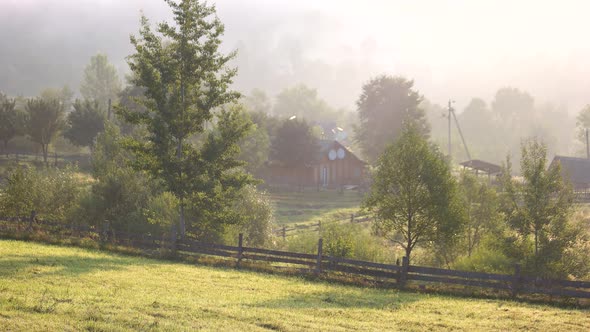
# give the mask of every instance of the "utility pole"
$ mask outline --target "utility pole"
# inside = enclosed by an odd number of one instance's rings
[[[453,109],[452,108],[452,100],[449,100],[448,105],[448,152],[449,160],[452,160],[451,151],[451,120],[452,114],[451,114]]]
[[[585,130],[586,145],[587,159],[590,159],[590,153],[589,136],[589,131],[587,127]]]

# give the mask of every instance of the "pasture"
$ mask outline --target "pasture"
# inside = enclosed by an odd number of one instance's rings
[[[151,330],[208,330],[289,331],[312,330],[339,331],[352,330],[373,331],[390,330],[419,331],[432,329],[443,330],[590,330],[590,311],[581,309],[570,309],[508,301],[460,298],[438,295],[430,295],[391,290],[364,288],[311,281],[294,277],[271,275],[225,268],[216,268],[119,255],[92,250],[46,245],[28,242],[0,240],[0,327],[4,330],[79,330],[102,331]]]

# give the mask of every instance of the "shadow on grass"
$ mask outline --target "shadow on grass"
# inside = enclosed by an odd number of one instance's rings
[[[8,257],[0,258],[0,278],[24,277],[29,276],[65,276],[70,277],[97,271],[103,271],[124,270],[134,266],[146,266],[163,264],[155,260],[143,259],[140,260],[129,257],[120,257],[116,256],[108,257],[91,257],[80,255],[68,255],[64,256],[56,255],[35,255],[28,257]]]
[[[328,291],[300,294],[293,294],[282,298],[259,302],[253,306],[260,307],[284,309],[345,309],[349,308],[366,309],[395,310],[417,301],[423,300],[423,295],[400,292],[393,290],[387,292],[383,290],[352,289],[349,291]]]

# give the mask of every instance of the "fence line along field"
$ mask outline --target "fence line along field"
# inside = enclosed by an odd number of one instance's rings
[[[85,249],[62,247],[15,241],[1,240],[0,246],[0,326],[6,330],[90,330],[99,331],[152,330],[206,330],[291,331],[312,330],[335,331],[355,330],[364,331],[401,330],[405,331],[442,330],[484,331],[489,330],[559,330],[582,331],[590,329],[590,314],[588,310],[568,309],[509,301],[472,299],[410,293],[396,290],[369,289],[307,281],[298,278],[269,275],[231,269],[206,267],[141,258],[123,256]]]
[[[310,254],[243,246],[243,234],[239,234],[236,246],[210,243],[185,239],[177,239],[172,242],[159,237],[125,232],[111,232],[106,227],[102,229],[81,229],[74,225],[66,226],[59,224],[45,222],[37,226],[32,219],[25,223],[17,219],[0,222],[0,235],[19,238],[30,236],[37,232],[51,234],[56,239],[65,239],[81,241],[99,238],[100,243],[140,250],[145,254],[159,258],[163,254],[194,259],[204,255],[228,258],[227,264],[239,268],[243,261],[256,262],[263,262],[267,268],[276,268],[276,263],[287,264],[287,268],[303,276],[313,272],[316,276],[342,274],[349,276],[358,276],[381,283],[394,284],[404,290],[410,280],[425,288],[424,282],[448,285],[457,285],[492,290],[499,295],[515,297],[520,295],[537,294],[582,299],[590,299],[590,281],[562,280],[542,278],[537,275],[523,275],[519,264],[515,265],[514,273],[510,275],[506,274],[487,273],[436,268],[409,264],[407,257],[403,257],[401,264],[384,264],[371,261],[354,260],[324,254],[323,238],[318,239],[316,254]]]

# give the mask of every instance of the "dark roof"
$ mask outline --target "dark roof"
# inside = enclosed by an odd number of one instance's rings
[[[353,153],[346,147],[339,142],[335,140],[319,140],[318,144],[320,148],[318,150],[316,156],[316,161],[320,161],[323,157],[327,155],[332,148],[337,149],[341,147],[342,148],[346,151],[347,155],[351,156],[355,159],[363,163],[365,162],[361,160]]]
[[[590,185],[590,159],[584,158],[571,157],[561,156],[555,156],[552,162],[550,167],[556,163],[560,161],[561,167],[562,176],[569,178],[572,183],[575,187],[586,186]]]
[[[501,166],[497,165],[487,162],[480,160],[474,159],[472,160],[471,160],[460,163],[462,166],[481,171],[485,172],[489,174],[494,174],[501,173]]]

